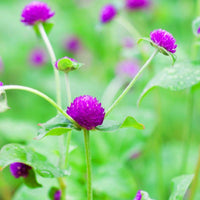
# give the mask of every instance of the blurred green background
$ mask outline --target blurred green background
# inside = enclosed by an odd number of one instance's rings
[[[187,91],[173,92],[162,89],[156,89],[147,95],[139,108],[136,104],[138,98],[144,87],[149,80],[148,70],[130,92],[111,114],[109,118],[119,120],[129,114],[133,116],[147,128],[143,131],[132,129],[125,129],[109,133],[94,133],[91,140],[94,189],[94,200],[129,200],[133,199],[138,189],[146,190],[153,199],[162,200],[168,199],[172,186],[172,178],[184,174],[190,174],[194,172],[197,160],[200,137],[199,132],[200,106],[198,102],[200,95],[199,85],[195,87],[194,102],[194,111],[190,138],[191,142],[187,164],[183,171],[182,166],[183,151],[186,141],[185,131],[187,126],[188,118],[187,108],[188,104]],[[117,63],[127,58],[135,58],[141,65],[145,62],[139,55],[137,46],[129,50],[122,46],[122,39],[131,35],[114,21],[102,27],[99,22],[99,13],[102,6],[106,3],[122,3],[122,0],[115,1],[75,0],[51,0],[45,1],[56,13],[52,19],[54,26],[49,36],[58,59],[68,55],[85,64],[81,69],[70,74],[72,98],[85,94],[96,96],[100,101],[106,87],[115,76],[115,70]],[[0,0],[0,28],[0,55],[4,64],[4,69],[0,74],[0,80],[5,84],[13,84],[29,86],[41,91],[55,99],[55,86],[52,67],[49,61],[43,67],[33,67],[29,62],[29,55],[32,49],[38,47],[44,48],[44,44],[35,34],[31,27],[24,26],[20,21],[21,10],[30,1]],[[37,124],[42,123],[56,115],[56,110],[40,98],[29,93],[17,91],[7,91],[8,102],[11,109],[4,113],[0,113],[0,147],[8,143],[18,143],[30,145],[37,151],[46,155],[51,162],[56,163],[58,159],[56,152],[58,145],[54,137],[45,138],[41,141],[34,141],[38,128]],[[140,31],[143,36],[148,37],[150,32],[155,29],[162,28],[173,34],[177,41],[178,46],[177,51],[178,62],[187,62],[191,56],[192,43],[194,39],[191,26],[193,20],[197,14],[196,0],[152,0],[153,4],[148,10],[129,13],[125,12],[120,13]],[[75,132],[72,137],[72,146],[76,148],[70,153],[70,164],[71,176],[67,178],[68,191],[72,200],[86,200],[85,161],[83,135]],[[45,186],[45,190],[39,189],[31,190],[20,184],[21,180],[15,180],[11,175],[8,168],[0,172],[0,199],[7,200],[48,199],[48,189],[53,185],[57,185],[56,181],[43,179],[38,177]],[[77,36],[81,42],[81,50],[75,54],[70,54],[63,47],[63,41],[72,35]],[[170,59],[159,54],[153,62],[153,74],[170,65]],[[62,97],[63,108],[67,108],[67,100],[65,89],[64,75],[62,75]],[[200,200],[200,184],[195,199]],[[147,46],[149,56],[154,48]],[[155,99],[155,95],[159,95],[159,107]],[[160,111],[159,120],[157,115]],[[157,163],[162,163],[161,167]],[[135,153],[139,155],[134,157]]]

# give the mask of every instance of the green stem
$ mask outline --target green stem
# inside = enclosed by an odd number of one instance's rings
[[[198,184],[199,179],[198,176],[199,178],[200,166],[200,150],[199,148],[198,159],[195,172],[192,184],[191,189],[189,200],[193,200],[195,196],[195,194]]]
[[[51,44],[47,35],[44,28],[42,23],[39,23],[38,26],[39,31],[44,42],[48,51],[49,55],[51,59],[52,66],[54,71],[55,80],[56,84],[56,93],[57,103],[60,107],[61,105],[61,97],[60,82],[59,73],[57,69],[55,67],[56,57]]]
[[[75,124],[77,125],[77,123],[64,111],[63,111],[61,107],[57,105],[55,101],[54,101],[49,97],[43,93],[35,89],[28,87],[16,85],[5,85],[0,88],[0,90],[21,90],[29,92],[37,95],[41,97],[47,101],[54,107],[62,114],[70,121]]]
[[[134,84],[136,81],[140,76],[145,69],[151,62],[158,52],[158,50],[156,49],[151,56],[142,67],[135,77],[132,80],[122,93],[115,101],[110,107],[107,111],[106,113],[106,117],[114,108],[122,99],[128,92]]]
[[[191,129],[192,124],[193,108],[193,94],[192,89],[189,89],[188,99],[187,104],[187,116],[184,131],[184,137],[185,143],[184,141],[183,149],[181,169],[181,174],[185,173],[187,169],[188,158],[189,156],[189,151],[191,143],[191,138],[192,134]]]
[[[87,200],[91,200],[93,199],[92,184],[92,178],[91,163],[91,157],[90,148],[89,131],[85,129],[84,130],[84,134],[85,150],[86,157],[87,173]]]
[[[66,86],[68,101],[68,105],[70,105],[71,101],[71,95],[70,84],[68,74],[69,73],[65,73]]]

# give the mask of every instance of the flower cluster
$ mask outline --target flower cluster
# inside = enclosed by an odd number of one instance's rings
[[[31,167],[23,163],[17,162],[10,164],[10,170],[12,175],[16,178],[22,177],[26,178],[29,174],[29,169],[30,171]]]
[[[94,129],[97,126],[102,124],[104,119],[105,113],[104,109],[96,98],[93,97],[88,95],[84,95],[76,98],[74,100],[71,104],[70,107],[67,108],[67,114],[71,116],[80,126],[88,130]]]
[[[46,3],[38,1],[34,1],[25,6],[25,7],[22,12],[21,17],[22,17],[21,22],[22,22],[26,25],[34,25],[38,22],[45,22],[50,18],[54,16],[55,12],[52,12],[51,10]]]
[[[157,45],[163,48],[172,53],[175,53],[176,51],[177,46],[176,41],[172,35],[168,32],[164,30],[160,29],[156,30],[155,30],[150,33],[150,37],[153,42]]]

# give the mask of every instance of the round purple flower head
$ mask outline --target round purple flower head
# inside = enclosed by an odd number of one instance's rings
[[[125,61],[121,61],[117,66],[116,70],[116,74],[121,77],[127,77],[132,78],[136,75],[139,70],[138,64],[135,61],[131,60],[123,60]]]
[[[200,32],[200,26],[197,30],[197,33],[199,36]]]
[[[134,199],[132,200],[141,200],[142,198],[141,190],[139,190],[136,195]]]
[[[50,18],[54,16],[55,12],[52,12],[51,10],[46,3],[38,1],[34,1],[25,6],[22,12],[21,17],[22,17],[21,22],[22,22],[26,25],[33,25],[38,22],[45,22]]]
[[[0,72],[2,72],[4,67],[3,62],[1,56],[0,58]]]
[[[33,49],[30,54],[29,56],[29,60],[32,65],[35,66],[41,66],[45,64],[47,59],[46,58],[46,54],[44,50],[42,49],[36,48],[38,49]]]
[[[176,51],[177,46],[176,41],[172,35],[168,32],[164,30],[160,29],[156,30],[155,30],[150,33],[150,37],[153,42],[157,45],[161,47],[162,47],[168,51],[172,53],[175,53]]]
[[[108,23],[110,21],[116,16],[117,12],[116,8],[111,4],[108,4],[104,6],[101,11],[100,17],[100,21],[103,23]]]
[[[68,52],[73,53],[77,53],[79,50],[81,46],[80,41],[78,37],[73,36],[69,38],[68,38],[65,43],[65,48]]]
[[[54,195],[54,200],[61,200],[61,191],[59,190],[57,190]]]
[[[28,176],[29,172],[29,171],[31,168],[31,167],[23,163],[16,162],[11,164],[10,165],[10,170],[12,175],[16,178],[22,177],[26,178]]]
[[[71,104],[70,107],[67,108],[67,114],[71,116],[80,126],[88,130],[94,129],[97,126],[102,124],[104,119],[105,113],[105,111],[101,104],[97,99],[93,97],[88,95],[84,95],[76,98],[74,100]]]
[[[3,82],[0,81],[0,87],[3,86]]]
[[[148,0],[125,0],[125,5],[128,10],[136,10],[148,8],[150,4],[150,1]]]

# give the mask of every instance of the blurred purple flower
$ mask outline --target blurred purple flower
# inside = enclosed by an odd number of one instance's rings
[[[136,159],[141,156],[141,152],[137,152],[133,153],[130,157],[130,159]]]
[[[0,58],[0,72],[2,72],[4,68],[3,62],[1,56]]]
[[[55,12],[52,12],[51,10],[46,3],[38,1],[34,1],[26,5],[22,11],[21,18],[22,16],[21,22],[22,22],[26,25],[34,25],[38,22],[45,22],[50,18],[54,16]]]
[[[142,197],[141,190],[139,190],[136,195],[134,199],[132,200],[142,200]]]
[[[125,5],[128,10],[135,10],[144,9],[148,8],[150,4],[150,0],[125,0]]]
[[[37,48],[35,49],[34,49],[30,52],[29,59],[30,63],[34,66],[41,66],[45,64],[47,60],[47,56],[45,51],[43,49]]]
[[[177,44],[175,44],[176,42],[175,37],[174,39],[173,35],[166,31],[161,29],[157,29],[159,30],[155,30],[150,33],[150,37],[153,42],[159,46],[162,47],[168,51],[172,53],[175,53],[176,52]]]
[[[23,163],[17,162],[10,164],[10,170],[12,175],[16,178],[22,177],[26,178],[28,176],[29,172],[29,171],[31,168],[31,167]]]
[[[100,102],[94,97],[87,95],[83,95],[85,96],[80,96],[74,99],[74,100],[71,104],[67,109],[67,114],[71,116],[80,126],[88,130],[94,129],[97,126],[102,124],[104,119],[105,113],[105,111]]]
[[[123,39],[122,44],[125,48],[133,48],[134,46],[134,42],[132,38],[131,37],[127,37]]]
[[[72,36],[68,38],[65,43],[65,46],[64,46],[67,51],[71,53],[76,53],[80,50],[81,46],[81,43],[78,37],[74,36]]]
[[[61,200],[61,190],[57,190],[54,195],[54,200]]]
[[[0,87],[3,86],[3,82],[0,81]]]
[[[137,62],[133,60],[127,59],[129,60],[120,61],[122,62],[118,63],[116,70],[116,73],[118,76],[125,77],[133,78],[137,73],[139,71],[139,67]]]
[[[104,6],[101,11],[100,17],[100,21],[103,23],[107,23],[111,21],[116,15],[117,13],[117,9],[113,6],[115,5],[109,4],[108,4]]]
[[[197,30],[197,34],[200,34],[200,26]]]

